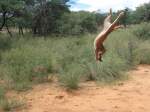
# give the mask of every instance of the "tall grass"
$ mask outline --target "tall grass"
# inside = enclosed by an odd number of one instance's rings
[[[144,23],[139,24],[141,25],[134,26],[134,28],[133,32],[136,37],[140,39],[144,39],[145,40],[150,39],[150,29],[149,31],[150,27],[150,23],[146,22]]]
[[[45,40],[40,40],[40,44],[37,46],[35,42],[34,44],[34,40],[30,43],[26,43],[26,40],[22,41],[23,40],[19,40],[19,42],[14,44],[23,43],[25,43],[21,45],[21,44],[14,48],[8,51],[6,51],[0,56],[4,59],[1,60],[1,65],[3,68],[1,74],[1,75],[5,76],[5,75],[10,79],[9,81],[11,86],[16,89],[21,90],[27,88],[31,85],[31,81],[38,77],[42,78],[47,77],[48,73],[51,72],[52,68],[51,67],[51,55],[50,48],[49,48],[46,46],[43,45],[46,43],[41,43]],[[38,41],[37,42],[38,44]]]
[[[150,64],[150,40],[146,40],[148,41],[140,41],[141,45],[140,43],[140,47],[139,45],[137,51],[138,53],[138,55],[137,60],[138,60],[140,64]]]
[[[24,105],[24,103],[23,102],[12,99],[10,99],[6,98],[5,94],[6,92],[4,88],[2,87],[0,87],[0,110],[7,111],[11,111]]]
[[[74,89],[78,88],[80,81],[93,80],[103,82],[112,82],[115,80],[121,79],[124,75],[124,72],[141,63],[145,63],[150,64],[150,57],[149,59],[150,51],[149,40],[141,40],[133,33],[133,29],[134,29],[140,26],[136,26],[128,29],[119,30],[114,32],[110,35],[105,43],[106,49],[107,51],[103,57],[103,62],[100,63],[95,61],[94,51],[93,46],[93,42],[96,35],[87,34],[87,35],[80,37],[65,37],[41,38],[33,38],[28,35],[24,38],[17,38],[11,40],[11,45],[8,50],[2,47],[0,48],[5,49],[1,51],[0,76],[4,80],[7,82],[10,87],[19,90],[24,90],[31,87],[34,82],[45,82],[48,76],[54,73],[57,74],[56,76],[61,85],[65,86],[65,87]],[[8,45],[6,40],[4,41],[5,45]]]

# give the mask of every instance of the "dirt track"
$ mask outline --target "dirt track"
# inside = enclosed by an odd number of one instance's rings
[[[97,86],[92,82],[87,83],[82,86],[82,88],[74,92],[70,93],[68,93],[58,87],[59,86],[49,84],[45,84],[34,87],[31,91],[21,94],[20,96],[25,98],[27,102],[27,108],[20,110],[17,111],[20,112],[150,112],[150,66],[142,65],[137,68],[137,69],[130,72],[131,79],[123,83],[119,83],[118,85],[103,87],[99,87]]]

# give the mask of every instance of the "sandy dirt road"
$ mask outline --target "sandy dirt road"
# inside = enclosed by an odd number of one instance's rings
[[[56,85],[46,84],[39,85],[35,87],[31,90],[27,92],[19,94],[19,96],[24,98],[25,99],[27,104],[26,108],[19,110],[16,111],[19,112],[150,112],[150,66],[146,65],[142,65],[138,67],[137,68],[137,69],[130,72],[130,80],[118,84],[113,86],[98,86],[93,82],[89,82],[85,84],[82,85],[82,88],[76,91],[72,92],[67,92]]]

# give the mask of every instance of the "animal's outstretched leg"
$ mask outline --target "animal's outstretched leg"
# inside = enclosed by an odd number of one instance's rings
[[[102,56],[106,51],[105,47],[104,49],[103,43],[100,48],[95,50],[96,60],[98,61],[102,61]]]
[[[102,43],[101,48],[101,50],[99,52],[99,61],[102,61],[102,56],[106,51],[106,50],[103,45]]]

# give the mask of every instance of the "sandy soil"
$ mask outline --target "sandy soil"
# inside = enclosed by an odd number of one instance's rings
[[[89,82],[85,84],[82,84],[82,88],[76,91],[72,92],[67,92],[59,87],[55,84],[45,84],[39,85],[35,87],[31,90],[27,92],[19,94],[20,97],[25,99],[27,103],[27,107],[21,110],[16,111],[19,112],[150,112],[150,66],[145,65],[141,65],[137,69],[130,72],[131,79],[127,81],[116,84],[118,85],[109,86],[101,87],[103,86],[98,86],[93,82]]]

